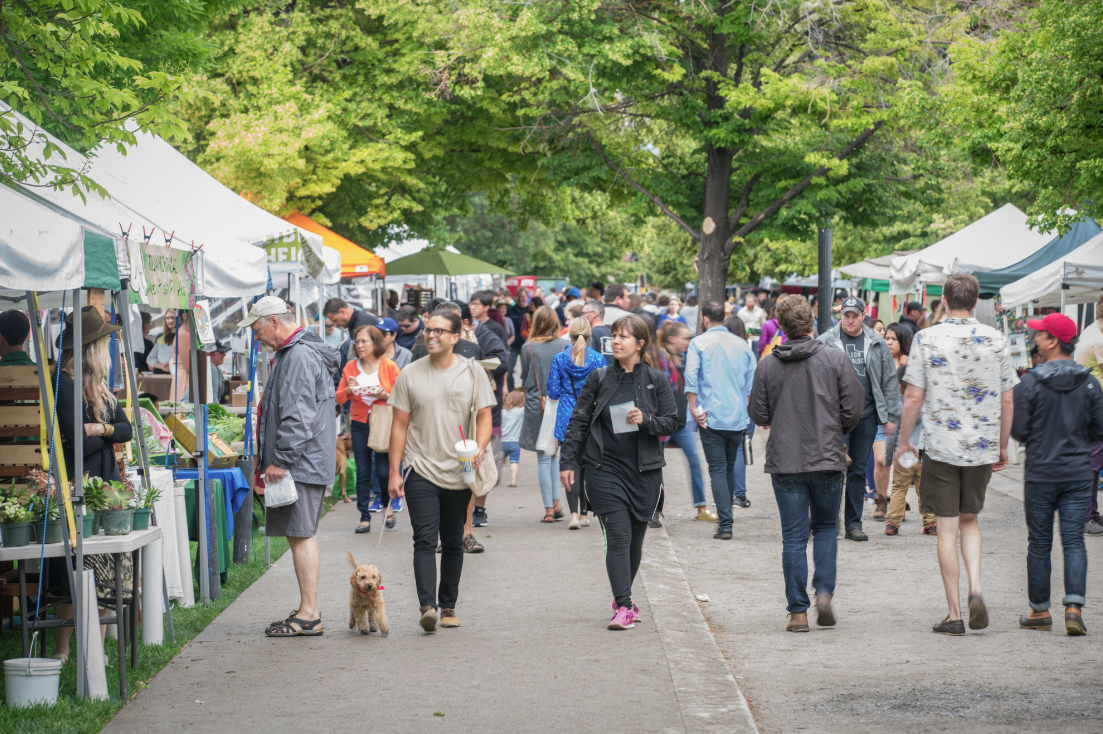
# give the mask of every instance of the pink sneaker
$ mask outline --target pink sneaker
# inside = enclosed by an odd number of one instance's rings
[[[642,622],[642,619],[640,615],[638,606],[632,603],[631,611],[633,623]],[[611,607],[615,615],[618,608],[616,601],[614,600]]]
[[[632,611],[625,607],[620,607],[613,616],[607,628],[611,630],[624,630],[633,628],[634,624],[632,616]]]

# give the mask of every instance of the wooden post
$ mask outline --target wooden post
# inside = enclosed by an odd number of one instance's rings
[[[107,320],[105,305],[106,302],[104,289],[96,289],[94,288],[87,291],[87,305],[96,307],[103,318]]]

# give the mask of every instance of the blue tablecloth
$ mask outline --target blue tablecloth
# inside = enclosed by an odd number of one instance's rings
[[[240,468],[234,467],[226,469],[207,469],[207,478],[221,480],[226,510],[227,533],[229,538],[233,539],[234,525],[234,515],[245,501],[249,499],[250,489],[245,477]],[[175,478],[199,480],[199,475],[198,469],[185,469],[177,468],[175,472]]]

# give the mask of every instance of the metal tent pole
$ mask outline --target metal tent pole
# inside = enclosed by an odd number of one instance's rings
[[[122,340],[124,351],[125,379],[129,381],[129,392],[131,396],[131,406],[138,438],[139,468],[144,490],[148,492],[151,485],[149,473],[149,459],[144,440],[144,432],[139,402],[139,396],[133,358],[134,352],[131,341],[130,325],[129,282],[124,279],[121,293],[122,307],[116,309],[122,321]],[[166,580],[162,573],[162,590],[170,643],[175,641]],[[150,515],[153,526],[158,525],[155,508]]]
[[[199,402],[199,390],[197,352],[193,345],[189,345],[191,374],[191,394],[193,409],[193,423],[195,427],[196,449],[194,453],[198,469],[198,480],[196,484],[196,501],[198,533],[199,537],[198,558],[199,562],[200,598],[205,606],[209,605],[211,598],[209,572],[210,553],[208,531],[208,506],[207,502],[208,490],[207,476],[206,437],[202,432],[203,424],[201,413],[205,407]],[[194,314],[189,310],[188,315],[191,334],[197,333]]]
[[[74,450],[81,445],[84,434],[84,426],[82,386],[83,378],[82,353],[83,341],[80,297],[81,289],[73,289],[73,325],[72,330],[74,423],[73,428],[73,464],[72,497],[80,501],[74,501],[74,507],[83,504],[83,450]],[[87,636],[85,632],[85,606],[83,602],[82,583],[71,587],[74,600],[74,620],[77,637],[77,690],[79,695],[88,696],[87,664]],[[74,572],[77,577],[83,578],[83,547],[82,543],[83,527],[77,527]]]
[[[819,333],[823,333],[831,328],[831,310],[833,298],[831,275],[832,251],[832,230],[828,228],[819,228],[818,233],[818,308],[817,318],[819,329]]]

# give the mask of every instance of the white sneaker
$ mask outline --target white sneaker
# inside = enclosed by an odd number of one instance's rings
[[[578,517],[573,515],[568,526],[568,528],[572,530],[579,529],[581,526],[580,521]]]
[[[582,516],[580,520],[580,523],[581,527],[589,527],[590,523],[589,517],[587,516]]]

